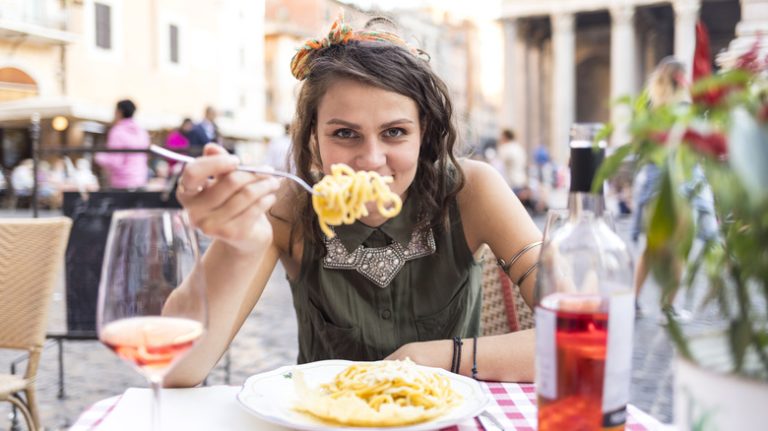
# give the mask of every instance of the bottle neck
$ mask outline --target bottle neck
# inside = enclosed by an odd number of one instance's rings
[[[576,191],[571,191],[569,194],[568,206],[570,214],[572,218],[580,218],[588,214],[592,214],[596,217],[602,217],[604,212],[605,204],[604,198],[602,193],[597,194],[593,193]]]

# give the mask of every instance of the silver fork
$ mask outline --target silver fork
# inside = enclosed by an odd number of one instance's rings
[[[490,413],[486,410],[483,410],[477,417],[481,425],[485,431],[504,431],[503,425]]]
[[[296,175],[282,171],[274,171],[243,165],[239,165],[237,170],[258,174],[275,176],[287,178],[294,181],[311,194],[317,194],[317,192],[307,183]],[[189,163],[195,160],[195,158],[190,156],[171,151],[156,145],[150,145],[149,150],[154,153],[167,159],[173,160],[184,163]]]

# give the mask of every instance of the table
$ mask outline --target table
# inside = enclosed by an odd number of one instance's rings
[[[224,385],[186,389],[167,389],[163,391],[163,424],[174,424],[172,429],[199,430],[209,429],[283,431],[287,429],[263,421],[245,411],[238,403],[236,396],[241,387]],[[69,431],[118,431],[136,429],[136,422],[149,423],[151,393],[148,389],[130,388],[122,395],[99,401],[83,413]],[[536,410],[535,387],[531,384],[481,382],[482,389],[491,395],[493,400],[486,410],[507,430],[522,431],[532,431],[536,429]],[[665,429],[664,425],[630,404],[626,431],[652,431]],[[442,431],[477,431],[483,429],[477,418],[466,420]]]

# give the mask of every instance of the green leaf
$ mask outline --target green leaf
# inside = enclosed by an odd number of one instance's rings
[[[755,334],[755,339],[757,343],[758,348],[764,350],[768,349],[768,330],[764,330],[762,331],[756,331]]]
[[[662,167],[659,177],[659,189],[658,194],[652,207],[651,214],[647,231],[647,248],[653,252],[660,251],[667,247],[669,239],[673,237],[676,228],[677,212],[675,206],[675,191],[673,190],[672,181],[669,171],[666,167]]]
[[[729,333],[729,339],[731,346],[731,352],[733,356],[735,371],[738,372],[742,371],[745,354],[749,345],[751,328],[747,319],[739,319],[731,322]]]
[[[602,141],[607,140],[612,134],[614,130],[614,125],[611,123],[607,123],[596,135],[593,141],[596,147]]]
[[[695,362],[695,360],[692,355],[686,339],[678,323],[675,318],[672,308],[668,308],[664,311],[667,318],[667,330],[671,339],[676,346],[680,354],[685,358]]]
[[[632,144],[628,144],[619,147],[609,156],[605,159],[599,168],[593,180],[592,189],[593,192],[597,192],[605,181],[615,175],[632,149]]]

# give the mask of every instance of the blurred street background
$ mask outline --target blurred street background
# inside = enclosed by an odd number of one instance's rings
[[[714,69],[726,65],[751,44],[743,41],[768,26],[768,0],[477,0],[344,1],[334,0],[201,0],[193,3],[179,0],[0,0],[0,218],[62,215],[89,218],[95,227],[113,208],[175,203],[164,194],[173,186],[175,167],[144,153],[148,142],[195,155],[206,141],[217,142],[249,164],[267,164],[287,170],[288,130],[294,112],[298,83],[290,72],[290,58],[305,39],[323,34],[340,11],[356,27],[379,15],[410,43],[429,53],[430,63],[450,88],[464,156],[486,161],[498,169],[541,227],[547,208],[564,208],[568,184],[568,130],[573,123],[615,123],[618,127],[608,151],[622,143],[622,128],[628,114],[610,103],[620,96],[639,94],[657,63],[671,54],[691,66],[697,21],[705,27]],[[66,267],[51,304],[49,334],[61,338],[64,391],[60,389],[58,344],[52,336],[43,352],[37,390],[45,429],[66,429],[91,403],[123,392],[128,386],[145,386],[144,379],[93,338],[93,288],[101,261],[78,260],[79,252],[93,246],[95,228],[72,232]],[[208,384],[240,384],[250,375],[296,361],[296,321],[284,272],[276,270],[262,298],[226,356],[208,379]],[[631,402],[662,421],[672,422],[673,349],[660,319],[658,290],[650,279],[639,300],[643,312],[636,325]],[[643,249],[644,237],[637,235],[634,168],[629,160],[622,174],[607,189],[608,208],[616,215],[616,226],[636,257]],[[128,172],[130,179],[120,182],[104,150],[124,151],[107,137],[127,122],[142,140],[131,148],[141,168]],[[698,308],[702,294],[695,289],[690,295],[679,295],[677,307],[695,312],[685,331],[709,331],[716,325],[707,309]],[[0,350],[0,367],[24,366],[17,353]],[[0,403],[0,430],[10,429],[9,408]],[[126,117],[118,101],[130,100],[136,110]]]

